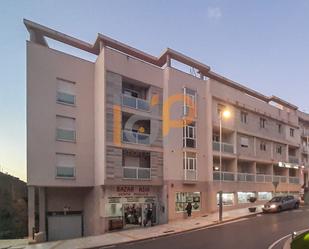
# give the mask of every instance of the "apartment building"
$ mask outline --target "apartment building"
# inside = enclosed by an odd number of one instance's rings
[[[152,210],[152,224],[158,224],[186,217],[185,207],[192,202],[193,216],[200,216],[217,211],[218,192],[223,191],[224,210],[249,206],[248,198],[255,195],[261,204],[278,193],[290,193],[298,195],[302,186],[307,185],[308,145],[309,116],[299,111],[297,107],[275,96],[266,96],[217,74],[206,65],[171,49],[166,49],[160,56],[156,57],[100,34],[93,45],[30,21],[23,20],[31,38],[27,42],[27,158],[29,214],[29,233],[39,232],[44,239],[53,240],[100,234],[107,231],[143,225],[147,210]],[[49,47],[48,38],[97,56],[95,61],[89,61]],[[190,73],[183,72],[174,66],[175,61],[192,68]],[[226,109],[232,115],[226,120],[221,114]]]

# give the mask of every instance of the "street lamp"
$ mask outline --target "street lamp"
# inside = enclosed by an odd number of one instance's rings
[[[226,109],[227,110],[220,110],[219,113],[219,143],[220,147],[219,152],[219,173],[220,177],[219,194],[219,222],[222,222],[223,206],[222,194],[223,194],[221,183],[222,173],[222,120],[223,118],[226,119],[230,118],[231,114],[231,112],[230,111]]]

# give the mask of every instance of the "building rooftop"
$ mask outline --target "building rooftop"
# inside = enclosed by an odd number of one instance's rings
[[[48,47],[45,37],[58,41],[93,54],[99,55],[102,46],[106,46],[114,49],[141,60],[156,66],[162,67],[172,59],[198,70],[199,74],[215,80],[221,83],[229,86],[249,95],[268,103],[273,102],[292,110],[297,110],[298,107],[276,96],[267,96],[260,93],[243,85],[233,81],[223,76],[212,71],[209,66],[170,48],[166,48],[161,54],[160,56],[156,57],[106,36],[102,34],[98,33],[97,37],[94,43],[92,44],[86,42],[49,28],[31,21],[24,19],[24,23],[30,35],[30,40],[42,45]]]

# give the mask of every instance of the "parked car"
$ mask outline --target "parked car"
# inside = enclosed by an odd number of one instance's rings
[[[300,201],[293,196],[289,195],[287,196],[278,196],[274,197],[263,206],[263,208],[262,208],[264,213],[269,212],[279,212],[285,210],[291,209],[295,209],[299,208]]]

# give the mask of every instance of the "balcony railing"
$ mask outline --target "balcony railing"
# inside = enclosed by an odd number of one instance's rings
[[[124,166],[123,169],[123,178],[126,179],[150,179],[151,177],[150,168],[132,167],[128,167]]]
[[[309,136],[309,129],[303,129],[302,132],[302,136],[306,137]]]
[[[233,145],[228,143],[223,143],[222,141],[222,152],[229,153],[234,153],[234,147]],[[214,141],[213,142],[213,150],[218,151],[220,151],[220,142]]]
[[[286,183],[295,184],[299,184],[300,182],[299,178],[297,177],[291,177],[275,175],[249,174],[251,173],[237,173],[237,177],[235,179],[235,173],[231,172],[221,172],[221,180],[224,181],[229,181],[248,182],[269,183],[273,182]],[[218,171],[214,171],[213,174],[213,180],[215,181],[219,181],[220,179],[220,172]]]
[[[197,171],[195,170],[185,169],[184,172],[184,180],[189,181],[196,181],[197,179]]]
[[[258,174],[256,176],[256,182],[271,182],[273,181],[273,177],[272,175],[268,175]]]
[[[122,141],[126,143],[130,143],[139,144],[149,145],[150,143],[150,135],[148,134],[131,131],[123,130],[122,133]]]
[[[299,158],[295,156],[289,156],[289,162],[294,164],[298,164],[299,162]]]
[[[298,177],[289,177],[289,183],[292,184],[300,184],[300,181]]]
[[[287,183],[288,181],[286,180],[288,180],[286,176],[273,175],[273,182]]]
[[[237,173],[237,180],[239,181],[254,182],[256,181],[255,176],[256,176],[255,174],[245,173]]]
[[[125,106],[136,109],[144,111],[149,111],[149,106],[150,108],[149,102],[143,99],[137,98],[130,96],[126,95],[122,95],[122,105]]]
[[[224,181],[235,181],[235,173],[231,172],[221,172],[221,180]],[[216,171],[214,172],[213,173],[213,179],[216,180],[220,180],[220,172]]]
[[[308,154],[309,154],[309,147],[307,146],[303,147],[302,148],[302,152]]]

